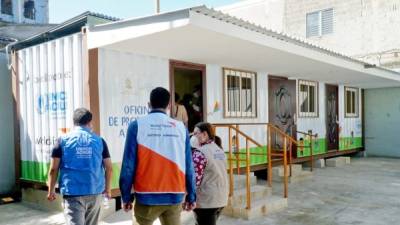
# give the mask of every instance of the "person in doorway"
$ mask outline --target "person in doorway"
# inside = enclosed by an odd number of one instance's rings
[[[175,104],[173,108],[172,109],[172,118],[173,118],[179,121],[182,121],[187,128],[188,125],[188,116],[187,112],[185,108],[182,104],[179,104],[179,101],[180,97],[178,93],[175,93]]]
[[[193,140],[191,141],[195,149],[193,151],[193,160],[195,168],[196,180],[197,205],[194,213],[196,221],[196,225],[215,225],[223,208],[227,205],[228,197],[228,183],[225,152],[222,150],[220,138],[214,134],[214,130],[211,124],[203,122],[196,124],[193,134],[193,137],[197,139],[197,141]]]
[[[137,222],[141,225],[151,225],[158,217],[162,225],[179,225],[182,206],[186,210],[191,210],[195,208],[196,204],[196,194],[194,178],[194,172],[188,132],[183,123],[169,117],[166,113],[169,107],[170,95],[166,89],[159,87],[151,91],[149,107],[151,108],[151,112],[146,116],[140,118],[130,124],[127,133],[123,158],[120,177],[120,187],[123,204],[123,208],[126,212],[132,209],[133,198],[136,198],[134,208],[134,215]],[[131,195],[132,185],[135,192],[133,196]]]
[[[184,94],[184,95],[180,103],[184,106],[187,112],[188,116],[188,130],[193,132],[194,126],[197,122],[196,123],[192,122],[194,121],[194,116],[195,112],[192,106],[193,96],[190,94]]]
[[[73,114],[74,130],[59,139],[52,151],[52,156],[48,178],[48,193],[47,197],[50,202],[56,200],[55,187],[59,171],[60,172],[59,181],[59,186],[60,192],[63,196],[64,210],[67,225],[94,225],[98,224],[101,205],[103,199],[102,194],[106,197],[111,197],[111,188],[112,164],[106,141],[91,131],[92,112],[84,108],[77,108]]]
[[[196,85],[193,91],[193,94],[192,107],[194,110],[193,120],[194,124],[196,124],[202,121],[203,115],[203,101],[202,94],[201,85]]]

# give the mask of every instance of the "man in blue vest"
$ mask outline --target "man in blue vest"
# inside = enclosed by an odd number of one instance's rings
[[[103,193],[107,197],[111,197],[111,187],[112,165],[107,145],[105,141],[91,131],[91,127],[92,115],[90,111],[84,108],[79,108],[74,111],[73,120],[75,126],[74,130],[59,139],[58,143],[53,149],[52,156],[48,178],[48,200],[52,201],[56,199],[55,188],[55,184],[60,171],[59,182],[60,193],[63,195],[64,209],[67,225],[94,225],[98,223]]]

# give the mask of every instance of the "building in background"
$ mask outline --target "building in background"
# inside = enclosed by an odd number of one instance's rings
[[[13,122],[14,118],[13,103],[11,84],[11,74],[9,70],[10,59],[7,54],[6,46],[16,41],[23,40],[50,29],[55,25],[49,24],[49,11],[48,0],[0,0],[0,107],[0,123],[3,127],[0,131],[0,164],[2,168],[0,171],[0,195],[14,192],[15,180],[15,158],[14,129]]]
[[[48,0],[0,0],[1,4],[0,5],[0,21],[4,22],[17,23],[42,24],[47,24],[49,21],[49,4]]]
[[[221,11],[270,29],[287,34],[305,41],[349,56],[369,63],[368,67],[380,66],[400,72],[400,0],[302,0],[247,0],[219,8]],[[365,144],[366,154],[393,157],[400,157],[400,152],[397,147],[400,143],[397,135],[400,131],[400,127],[397,122],[400,117],[400,88],[365,89],[365,103],[363,108]]]
[[[400,0],[394,0],[306,0],[302,1],[294,0],[249,0],[219,8],[222,11],[243,19],[273,30],[301,38],[307,41],[318,45],[376,65],[400,71],[400,31],[399,27],[400,21]]]

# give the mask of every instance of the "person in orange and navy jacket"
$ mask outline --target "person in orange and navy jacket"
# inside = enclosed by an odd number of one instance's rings
[[[128,211],[132,209],[133,198],[136,198],[134,209],[134,215],[137,222],[141,225],[145,225],[152,224],[158,217],[163,225],[180,225],[180,213],[183,208],[188,211],[194,209],[196,205],[196,190],[189,135],[187,130],[182,122],[172,119],[165,113],[169,107],[170,95],[166,89],[159,87],[151,91],[149,105],[152,110],[148,115],[140,118],[130,124],[127,133],[123,158],[120,177],[120,187],[124,210]],[[131,195],[132,185],[134,189],[134,196]]]

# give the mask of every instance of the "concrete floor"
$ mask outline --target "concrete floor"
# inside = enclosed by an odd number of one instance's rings
[[[351,164],[340,168],[330,168],[316,169],[311,179],[298,183],[290,184],[289,189],[289,207],[280,213],[276,213],[264,218],[248,221],[222,217],[218,225],[236,225],[240,224],[247,225],[337,225],[356,225],[360,224],[371,225],[380,225],[399,224],[400,218],[400,159],[368,158],[352,158]],[[0,206],[0,224],[15,225],[33,224],[54,225],[63,224],[62,214],[45,212],[35,209],[28,205],[18,203]],[[131,213],[118,212],[103,220],[102,225],[118,225],[131,224]],[[183,214],[184,225],[194,224],[190,214]],[[278,183],[274,183],[274,192],[280,192],[281,188]]]

